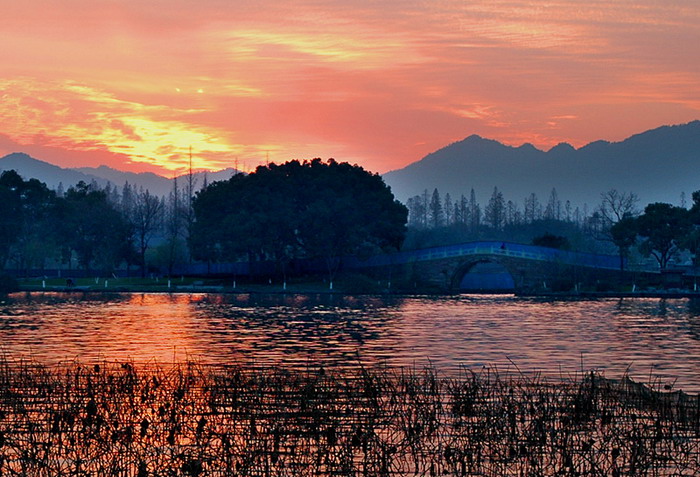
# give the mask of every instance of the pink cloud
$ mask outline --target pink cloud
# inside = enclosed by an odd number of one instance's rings
[[[522,0],[508,2],[443,0],[439,2],[350,0],[340,1],[256,2],[157,0],[146,2],[69,0],[60,4],[41,0],[34,2],[11,2],[3,7],[0,88],[1,150],[18,147],[50,155],[62,164],[105,162],[130,169],[173,170],[183,166],[183,153],[192,144],[200,166],[217,169],[237,160],[252,163],[296,157],[334,156],[382,172],[400,167],[450,142],[475,133],[516,145],[526,141],[545,149],[564,140],[578,146],[600,138],[614,140],[665,123],[681,123],[700,117],[700,62],[692,45],[700,44],[700,8],[689,3],[644,0],[630,4],[556,0],[543,9],[539,3]]]

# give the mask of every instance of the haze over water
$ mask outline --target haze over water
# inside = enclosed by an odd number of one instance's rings
[[[462,296],[436,299],[419,297],[399,298],[279,295],[275,296],[129,294],[89,295],[49,293],[45,294],[14,294],[0,304],[0,332],[3,353],[14,359],[21,357],[48,364],[77,360],[82,363],[129,360],[138,363],[168,363],[190,359],[209,364],[276,365],[300,367],[378,365],[421,368],[430,364],[445,375],[457,374],[465,367],[478,373],[485,365],[506,372],[539,372],[555,378],[595,369],[614,379],[627,372],[636,380],[656,382],[695,392],[700,391],[700,302],[691,300],[623,299],[552,301],[501,296]]]

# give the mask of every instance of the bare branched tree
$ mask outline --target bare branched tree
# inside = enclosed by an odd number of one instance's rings
[[[596,239],[613,243],[618,249],[620,260],[620,269],[624,271],[624,261],[629,255],[629,251],[636,239],[636,232],[633,219],[639,215],[637,204],[639,200],[637,194],[630,192],[619,192],[615,188],[601,194],[601,203],[594,213],[592,219],[593,225],[592,230]]]
[[[131,220],[133,224],[136,237],[141,269],[141,276],[145,276],[146,269],[145,256],[150,240],[159,228],[163,217],[163,204],[158,197],[150,194],[148,190],[142,190],[135,195],[131,214]]]
[[[599,206],[598,211],[602,217],[607,222],[608,227],[618,222],[626,216],[634,217],[640,214],[637,205],[639,198],[635,193],[629,192],[619,192],[615,188],[601,194],[601,203]]]
[[[613,238],[610,231],[613,226],[625,217],[634,217],[638,216],[640,212],[637,206],[639,199],[635,193],[627,192],[620,192],[614,188],[601,194],[601,202],[594,211],[589,221],[589,230],[595,239],[608,242],[614,242]]]

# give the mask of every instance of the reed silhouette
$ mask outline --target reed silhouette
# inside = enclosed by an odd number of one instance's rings
[[[697,397],[666,391],[625,379],[614,381],[592,372],[552,383],[538,375],[505,374],[486,368],[477,374],[466,369],[458,378],[441,377],[435,370],[362,368],[351,370],[260,368],[203,365],[193,362],[163,367],[155,364],[109,363],[47,367],[32,362],[5,360],[0,363],[0,475],[47,476],[382,476],[405,475],[411,476],[690,475],[700,475],[700,416]]]

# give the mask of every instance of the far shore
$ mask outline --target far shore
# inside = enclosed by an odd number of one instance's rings
[[[445,291],[419,287],[413,290],[393,289],[383,286],[357,288],[340,283],[332,289],[327,283],[317,282],[294,283],[287,286],[280,284],[243,284],[238,286],[209,284],[201,280],[172,280],[169,284],[166,278],[157,284],[135,283],[118,283],[110,284],[110,280],[101,281],[97,284],[77,284],[72,286],[44,283],[32,279],[30,283],[23,280],[19,282],[19,292],[100,293],[156,293],[179,294],[205,293],[210,294],[309,295],[367,295],[390,296],[438,296],[473,295],[511,295],[524,298],[575,299],[621,298],[669,298],[673,299],[692,298],[700,298],[700,291],[677,289],[659,290],[617,291],[579,291],[557,292],[546,290],[494,290],[472,291]]]

